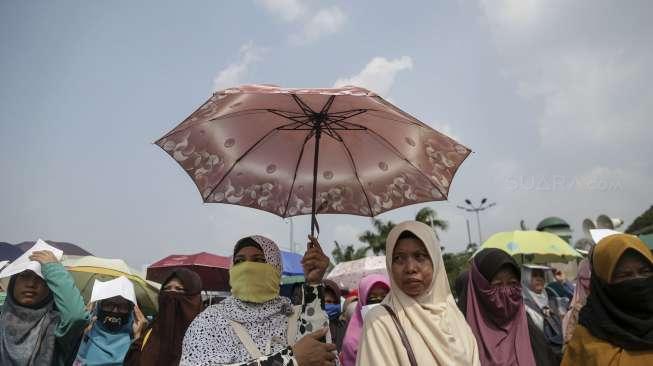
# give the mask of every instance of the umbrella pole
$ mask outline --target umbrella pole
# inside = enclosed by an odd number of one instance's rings
[[[313,170],[312,205],[311,228],[311,236],[315,236],[315,229],[317,225],[316,214],[316,196],[318,165],[319,152],[321,133],[321,121],[316,121],[317,125],[315,129],[315,142],[314,165]],[[319,227],[318,230],[319,233]]]

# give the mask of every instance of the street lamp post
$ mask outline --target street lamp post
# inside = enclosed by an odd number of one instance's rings
[[[468,212],[474,212],[476,216],[477,220],[477,224],[479,240],[479,247],[482,243],[482,237],[481,230],[480,217],[479,212],[490,208],[496,205],[496,203],[487,203],[487,198],[482,198],[480,205],[477,206],[472,203],[470,199],[465,199],[466,206],[457,206],[457,208],[464,210]]]

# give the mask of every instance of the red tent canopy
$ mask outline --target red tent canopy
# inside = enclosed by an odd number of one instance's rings
[[[201,277],[203,284],[203,290],[216,291],[229,291],[229,275],[228,271],[231,266],[231,258],[217,255],[205,252],[185,255],[179,254],[171,255],[160,260],[154,263],[147,268],[147,279],[157,282],[162,283],[175,268],[183,267],[191,270],[195,272]]]

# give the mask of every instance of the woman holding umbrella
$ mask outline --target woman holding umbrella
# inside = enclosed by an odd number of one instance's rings
[[[336,358],[335,345],[320,342],[328,333],[328,318],[324,310],[322,278],[329,262],[315,238],[310,237],[309,247],[302,261],[306,279],[301,309],[294,309],[288,298],[279,296],[282,267],[281,255],[278,246],[271,240],[261,236],[251,236],[239,240],[234,247],[233,265],[230,271],[230,282],[232,294],[220,303],[209,307],[192,322],[185,335],[180,364],[195,366],[221,364],[254,365],[272,363],[280,365],[333,365]]]

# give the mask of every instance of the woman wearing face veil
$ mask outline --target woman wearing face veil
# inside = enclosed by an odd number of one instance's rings
[[[321,281],[329,261],[322,251],[315,238],[310,238],[311,242],[302,262],[307,283],[304,287],[302,304],[294,309],[289,298],[279,296],[282,267],[280,250],[274,242],[262,236],[249,236],[238,241],[234,249],[233,264],[230,270],[230,282],[232,295],[218,304],[209,307],[196,317],[188,329],[184,338],[180,365],[192,366],[233,364],[253,366],[258,365],[333,365],[336,358],[335,345],[318,341],[328,334],[328,318],[324,310],[323,288]]]
[[[643,242],[637,237],[625,234],[615,234],[604,238],[595,246],[591,258],[591,267],[590,292],[585,305],[580,311],[579,322],[567,346],[562,364],[566,366],[612,366],[653,365],[653,255]]]
[[[132,366],[179,365],[183,339],[186,331],[191,322],[202,310],[202,301],[201,296],[202,282],[200,277],[193,271],[183,268],[175,268],[163,283],[158,297],[159,311],[155,320],[150,324],[149,328],[143,332],[144,336],[133,342],[123,365]]]
[[[343,343],[341,356],[343,366],[353,366],[356,362],[356,357],[360,341],[365,313],[381,303],[389,291],[390,284],[388,279],[385,275],[373,274],[365,277],[360,280],[358,288],[358,292],[360,299],[357,303],[354,313],[348,324],[345,337]]]
[[[94,305],[93,313],[94,317],[83,337],[73,365],[78,366],[99,366],[122,365],[133,339],[138,339],[146,322],[143,315],[133,301],[135,297],[132,283],[124,277],[109,281],[114,288],[126,288],[126,298],[120,295],[98,300]],[[95,283],[94,288],[98,287],[98,282]]]
[[[386,264],[391,283],[390,291],[382,303],[387,306],[396,315],[397,325],[388,309],[383,306],[377,306],[368,313],[365,318],[362,340],[358,350],[357,365],[363,366],[376,365],[389,365],[408,366],[415,363],[422,366],[438,365],[445,366],[469,366],[480,365],[476,340],[464,317],[459,310],[451,293],[440,250],[440,246],[433,230],[425,224],[409,220],[394,227],[388,236],[386,243]],[[411,362],[408,351],[409,347],[414,355],[416,363]],[[404,345],[399,328],[406,333]]]
[[[512,257],[502,250],[492,248],[480,250],[473,258],[467,279],[467,283],[461,291],[467,294],[461,297],[465,303],[460,305],[478,342],[481,366],[529,366],[558,365],[559,361],[548,346],[543,335],[530,320],[525,310],[519,276],[519,267]]]

